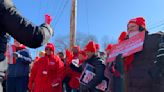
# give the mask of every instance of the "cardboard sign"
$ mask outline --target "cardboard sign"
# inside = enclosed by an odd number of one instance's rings
[[[94,78],[95,74],[95,72],[94,74],[95,70],[93,66],[88,64],[87,64],[80,78],[80,83],[84,85],[86,85]],[[109,79],[108,78],[104,78],[100,84],[96,86],[96,89],[103,91],[106,91],[108,87],[108,83]]]
[[[143,47],[145,36],[145,31],[142,32],[132,37],[131,38],[124,41],[118,44],[113,45],[111,51],[107,60],[107,62],[111,62],[115,60],[116,56],[120,54],[123,54],[123,57],[125,57],[140,51],[144,48]]]

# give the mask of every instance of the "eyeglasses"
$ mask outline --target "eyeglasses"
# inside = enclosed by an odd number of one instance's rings
[[[46,50],[53,51],[49,48],[44,49]]]

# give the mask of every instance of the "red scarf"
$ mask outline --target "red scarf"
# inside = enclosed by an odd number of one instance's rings
[[[127,71],[131,68],[131,63],[133,62],[134,58],[134,54],[131,55],[124,58],[124,70]],[[127,39],[127,33],[126,32],[122,32],[120,36],[119,37],[119,41],[118,39],[119,43]]]
[[[125,56],[124,63],[124,70],[127,71],[131,68],[131,63],[133,62],[134,58],[134,54],[131,55],[126,57]]]

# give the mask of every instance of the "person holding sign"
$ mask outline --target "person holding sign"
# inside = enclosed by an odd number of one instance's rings
[[[29,51],[26,47],[15,40],[14,41],[14,45],[12,45],[10,49],[12,49],[10,53],[11,53],[10,57],[7,57],[11,59],[7,59],[8,65],[7,71],[6,74],[7,77],[6,82],[6,92],[27,92],[28,88],[29,71],[30,69],[30,63],[32,63],[32,59]]]
[[[141,34],[139,33],[145,32],[145,37],[143,43],[142,49],[140,49],[140,51],[133,53],[127,56],[123,56],[125,55],[125,53],[121,53],[122,55],[122,59],[120,55],[115,59],[118,59],[114,62],[123,62],[123,68],[124,74],[122,75],[126,76],[124,80],[125,80],[125,88],[126,92],[164,92],[164,71],[161,70],[164,70],[161,66],[164,66],[164,63],[162,63],[164,60],[164,48],[164,41],[163,43],[164,38],[163,37],[164,33],[160,32],[152,34],[148,34],[146,27],[145,19],[142,17],[136,17],[138,18],[134,18],[129,21],[127,27],[127,36],[123,36],[125,37],[119,44],[123,43],[127,40],[131,40]],[[118,83],[120,81],[114,81]],[[132,47],[139,45],[137,44]],[[116,71],[117,69],[119,67],[116,67]],[[117,91],[112,91],[115,92],[119,92]],[[129,44],[126,45],[129,46]],[[132,49],[135,50],[137,49]]]
[[[87,55],[87,59],[81,66],[77,67],[75,65],[71,64],[70,66],[74,71],[78,71],[78,72],[82,73],[80,80],[80,92],[102,92],[100,91],[95,87],[97,86],[101,83],[104,77],[104,73],[105,67],[104,61],[99,57],[96,54],[96,47],[94,42],[92,41],[91,41],[86,45],[85,50],[85,51]],[[88,64],[89,66],[93,66],[88,70],[92,70],[90,71],[88,71],[87,68]],[[90,74],[92,77],[93,78],[89,78]],[[87,80],[88,78],[90,80]],[[86,82],[87,81],[87,84]]]

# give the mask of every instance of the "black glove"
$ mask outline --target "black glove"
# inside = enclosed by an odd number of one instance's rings
[[[117,69],[120,68],[121,64],[122,65],[123,61],[123,59],[122,54],[119,54],[116,58],[114,62],[115,69],[119,70]],[[122,67],[123,67],[124,66],[122,66]]]
[[[115,69],[118,69],[120,67],[120,63],[123,61],[122,54],[120,54],[116,56],[116,58],[111,64],[109,68],[109,69],[113,74],[113,71],[114,73],[113,68]]]

